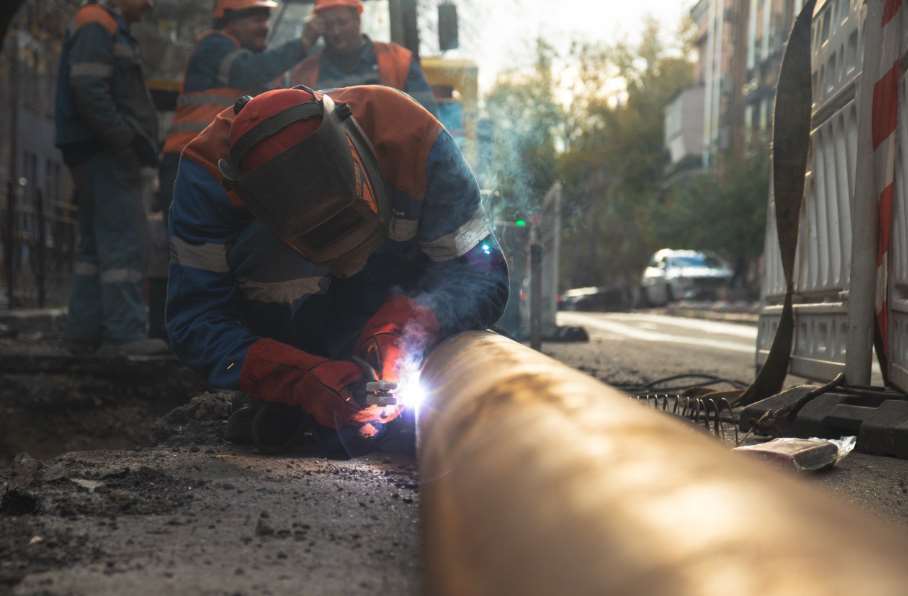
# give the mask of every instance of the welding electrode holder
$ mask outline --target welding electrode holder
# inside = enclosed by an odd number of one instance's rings
[[[378,406],[385,406],[398,405],[396,393],[398,387],[397,383],[390,382],[381,380],[380,375],[374,367],[363,359],[354,355],[351,360],[360,367],[366,379],[364,386],[355,396],[355,399],[367,406],[377,405]]]

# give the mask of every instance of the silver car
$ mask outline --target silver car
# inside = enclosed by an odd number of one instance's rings
[[[684,250],[662,249],[654,254],[643,274],[641,285],[643,297],[649,305],[658,306],[677,300],[718,299],[728,285],[734,274],[728,265],[716,256],[694,250]]]

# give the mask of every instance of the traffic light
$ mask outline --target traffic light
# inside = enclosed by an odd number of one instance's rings
[[[518,217],[515,221],[514,223],[515,227],[520,228],[526,228],[527,226],[527,220],[521,217]]]

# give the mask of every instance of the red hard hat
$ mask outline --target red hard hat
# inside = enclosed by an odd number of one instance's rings
[[[272,90],[261,94],[249,101],[242,109],[232,124],[229,141],[231,147],[236,146],[238,141],[250,131],[265,121],[295,106],[322,100],[321,94],[298,88]],[[294,123],[279,132],[256,144],[244,157],[242,163],[234,164],[243,172],[250,171],[267,162],[309,137],[320,127],[321,117],[315,117]]]
[[[338,7],[345,7],[354,8],[361,15],[365,9],[361,0],[315,0],[315,5],[314,10],[317,12],[327,9]]]
[[[218,20],[225,17],[227,11],[231,11],[236,12],[259,8],[272,9],[278,6],[277,2],[270,0],[217,0],[214,8],[213,17]]]

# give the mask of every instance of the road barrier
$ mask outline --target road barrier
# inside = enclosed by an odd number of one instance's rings
[[[618,391],[512,341],[490,333],[473,332],[447,340],[428,358],[422,379],[431,396],[419,413],[419,449],[426,576],[425,593],[435,596],[590,594],[667,596],[702,595],[770,596],[903,595],[908,585],[907,542],[878,521],[794,477],[734,453],[690,426],[634,402]]]

